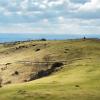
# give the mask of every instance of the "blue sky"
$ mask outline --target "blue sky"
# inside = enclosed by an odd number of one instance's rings
[[[45,34],[43,33],[54,34],[100,34],[100,0],[0,0],[0,33],[30,33],[30,34],[34,33]]]

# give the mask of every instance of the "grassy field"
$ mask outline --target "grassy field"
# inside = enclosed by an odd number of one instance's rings
[[[39,41],[23,42],[12,45],[8,45],[4,46],[4,44],[0,44],[0,64],[3,65],[1,64],[11,63],[6,70],[2,71],[1,70],[1,75],[4,80],[11,80],[13,84],[4,85],[0,90],[0,100],[99,100],[100,98],[100,40],[96,39],[90,39],[82,40],[84,39],[80,39],[78,40],[73,40],[53,41]],[[37,59],[42,62],[44,55],[45,55],[49,54],[52,59],[55,60],[63,60],[67,62],[63,66],[63,68],[58,71],[54,72],[50,75],[39,79],[28,82],[23,83],[23,81],[22,80],[27,78],[30,73],[32,73],[34,66],[28,66],[21,65],[15,62],[28,60],[32,61],[36,61],[34,60]],[[11,74],[14,70],[18,70],[20,74],[18,75],[20,76],[11,76]],[[36,50],[37,48],[41,50],[37,51]],[[23,46],[20,48],[18,47]]]

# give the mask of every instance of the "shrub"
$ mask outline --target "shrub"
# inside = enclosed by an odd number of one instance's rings
[[[75,87],[81,87],[79,85],[75,85]]]
[[[2,78],[0,78],[0,87],[2,87]]]
[[[12,76],[19,75],[19,73],[20,72],[16,71],[12,74]]]
[[[55,69],[60,67],[64,64],[60,62],[56,62],[52,65],[51,69]]]
[[[36,51],[40,51],[40,49],[36,49],[35,51],[38,52]]]
[[[15,75],[18,75],[20,73],[17,71],[15,71]]]
[[[46,39],[44,38],[42,38],[41,41],[46,41]]]
[[[8,81],[3,84],[6,84],[4,85],[11,84],[11,81]]]

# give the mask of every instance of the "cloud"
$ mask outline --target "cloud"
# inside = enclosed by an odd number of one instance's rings
[[[93,11],[100,10],[100,0],[89,0],[91,1],[87,2],[81,6],[80,6],[79,10],[82,11],[91,11],[89,12]]]
[[[18,33],[22,32],[22,33],[26,32],[31,33],[29,32],[41,33],[80,33],[100,33],[99,27],[100,25],[99,23],[100,19],[100,0],[4,0],[0,0],[0,33],[3,32],[11,32],[13,33],[18,32]]]

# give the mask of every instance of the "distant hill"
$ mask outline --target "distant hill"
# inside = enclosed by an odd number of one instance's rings
[[[86,33],[82,34],[69,34],[71,33],[67,34],[64,33],[60,34],[56,33],[56,34],[40,33],[41,34],[37,33],[39,34],[35,33],[0,33],[0,43],[5,42],[10,42],[19,41],[34,40],[40,40],[42,38],[46,38],[48,40],[57,40],[72,39],[76,39],[83,38],[85,36],[87,38],[100,38],[100,34],[84,34]]]

